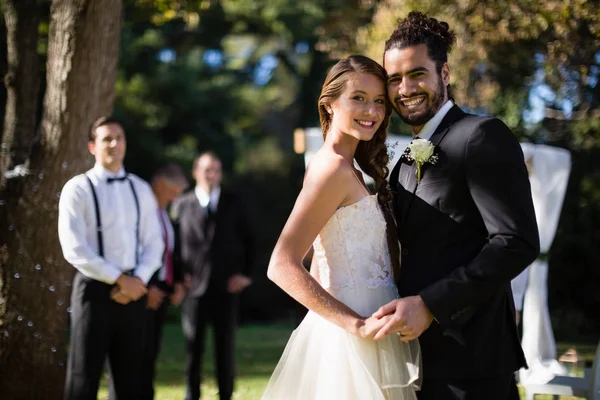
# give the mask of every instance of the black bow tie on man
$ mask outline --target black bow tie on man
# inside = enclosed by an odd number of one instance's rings
[[[127,178],[126,176],[121,176],[123,177],[108,177],[107,179],[107,183],[110,184],[116,181],[124,182]]]

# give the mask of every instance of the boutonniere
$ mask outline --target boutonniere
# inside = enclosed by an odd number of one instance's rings
[[[418,183],[420,182],[422,173],[422,167],[427,163],[432,165],[436,164],[438,160],[438,155],[436,154],[436,146],[428,140],[422,139],[414,139],[404,151],[403,156],[409,161],[414,161],[417,167],[417,177]]]

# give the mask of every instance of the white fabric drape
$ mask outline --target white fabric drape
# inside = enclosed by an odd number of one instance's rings
[[[530,369],[520,371],[520,380],[522,384],[546,383],[556,375],[565,373],[564,368],[557,362],[556,345],[549,314],[547,289],[548,261],[542,256],[532,264],[512,282],[513,291],[516,308],[522,311],[522,323],[523,329],[522,346]],[[540,249],[542,254],[548,254],[554,239],[567,187],[571,166],[571,156],[567,150],[550,146],[523,143],[522,147],[530,168],[530,179],[534,204],[540,237]]]

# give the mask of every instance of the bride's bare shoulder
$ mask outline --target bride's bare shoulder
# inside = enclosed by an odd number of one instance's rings
[[[304,184],[315,184],[319,186],[325,184],[345,185],[348,178],[352,178],[352,170],[349,162],[340,155],[334,152],[322,149],[313,155],[307,167],[307,168],[304,180]]]

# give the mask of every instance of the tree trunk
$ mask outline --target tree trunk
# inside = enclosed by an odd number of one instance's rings
[[[29,176],[10,178],[0,190],[0,375],[1,398],[9,399],[62,399],[66,361],[66,347],[69,298],[74,269],[63,260],[57,237],[57,206],[61,188],[67,180],[91,167],[93,161],[87,150],[87,136],[89,124],[99,116],[110,113],[113,105],[121,23],[122,0],[54,0],[51,6],[50,29],[48,42],[47,83],[39,139],[34,145],[29,158]]]
[[[7,33],[7,51],[8,71],[4,79],[7,92],[3,135],[1,137],[2,146],[0,150],[0,185],[4,179],[4,173],[16,165],[24,164],[28,158],[35,136],[38,105],[39,77],[39,57],[37,53],[38,29],[40,18],[39,6],[37,0],[2,0],[2,10],[5,17]]]

